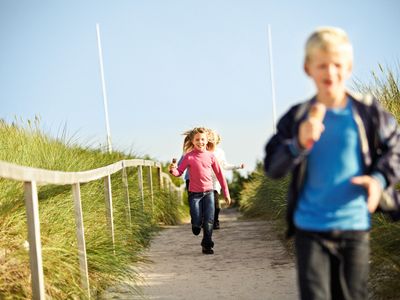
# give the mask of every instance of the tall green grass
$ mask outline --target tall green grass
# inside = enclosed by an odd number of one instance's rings
[[[400,278],[400,222],[391,222],[383,215],[375,214],[373,220],[373,225],[371,233],[371,242],[372,258],[370,282],[371,282],[371,293],[378,299],[399,299],[400,293],[398,289]],[[359,89],[364,92],[369,92],[376,96],[384,107],[394,115],[398,123],[400,122],[400,93],[399,89],[400,83],[398,74],[390,68],[379,65],[378,70],[373,72],[373,83],[366,85],[358,83]],[[396,70],[400,70],[399,63]]]
[[[239,208],[244,217],[253,218],[258,218],[266,220],[272,220],[276,222],[277,235],[281,237],[284,240],[286,224],[286,199],[288,186],[290,177],[286,177],[280,180],[274,180],[265,176],[262,170],[257,170],[250,175],[252,179],[248,182],[244,183],[244,187],[240,194],[240,206]],[[289,244],[286,245],[290,247]]]
[[[107,224],[104,196],[104,181],[100,180],[81,185],[82,204],[90,282],[92,297],[99,295],[110,285],[128,281],[136,282],[142,280],[135,270],[135,266],[146,260],[142,254],[143,250],[148,244],[152,235],[158,229],[158,223],[177,224],[184,213],[176,196],[160,190],[155,169],[153,174],[154,196],[154,208],[151,204],[149,190],[145,180],[148,167],[144,169],[145,195],[145,203],[144,208],[139,194],[137,168],[129,168],[128,175],[130,193],[132,223],[128,223],[126,207],[125,193],[121,172],[111,175],[115,234],[115,246],[113,247]],[[81,289],[74,212],[71,187],[47,185],[38,188],[43,263],[46,293],[50,299],[85,299],[85,293]],[[79,146],[76,142],[67,139],[65,134],[56,140],[40,132],[38,120],[17,125],[0,122],[0,160],[11,162],[21,165],[53,170],[72,171],[81,171],[105,166],[123,159],[136,158],[133,154],[128,155],[117,152],[106,154],[102,150]],[[22,183],[0,178],[0,299],[32,299],[31,290],[26,218]],[[132,292],[141,292],[132,285]]]
[[[384,215],[377,213],[373,215],[371,235],[371,248],[372,252],[371,259],[370,288],[371,299],[399,299],[400,295],[399,287],[400,277],[400,222],[392,222]],[[249,182],[244,184],[244,188],[241,192],[240,207],[245,216],[262,218],[276,220],[279,232],[282,237],[286,227],[285,218],[286,196],[289,178],[285,178],[281,180],[274,180],[266,178],[260,170],[254,174],[253,179]],[[379,64],[378,71],[373,72],[373,82],[366,85],[359,82],[355,82],[355,87],[361,92],[369,92],[375,95],[386,109],[390,111],[400,123],[400,103],[399,78],[395,72]]]

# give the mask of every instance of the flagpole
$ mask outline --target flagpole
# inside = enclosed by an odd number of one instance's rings
[[[272,119],[272,124],[273,128],[272,131],[274,135],[276,132],[276,110],[275,91],[275,86],[273,68],[273,64],[272,45],[272,41],[271,26],[272,25],[268,24],[268,38],[269,54],[269,58],[271,86],[272,102],[272,110],[273,114]]]
[[[108,152],[111,153],[112,151],[111,136],[109,123],[108,110],[108,105],[106,89],[105,82],[104,74],[103,59],[101,43],[100,34],[100,28],[98,23],[96,24],[97,38],[98,49],[99,55],[100,69],[101,75],[102,89],[104,106],[105,116],[107,135],[107,140]]]

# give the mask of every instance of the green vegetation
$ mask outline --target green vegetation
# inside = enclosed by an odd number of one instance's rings
[[[148,168],[143,168],[145,188],[145,203],[144,208],[138,189],[137,168],[127,168],[130,193],[132,224],[127,219],[126,203],[121,172],[111,175],[115,234],[115,247],[113,248],[107,224],[104,197],[104,181],[100,180],[81,185],[81,192],[90,283],[93,298],[100,294],[104,289],[113,284],[120,282],[132,281],[136,282],[142,280],[135,270],[135,265],[145,260],[142,254],[143,249],[147,246],[152,235],[158,228],[159,223],[176,224],[184,213],[176,196],[160,190],[155,169],[153,169],[154,207],[152,205],[146,179]],[[85,299],[85,294],[81,289],[74,213],[71,186],[57,186],[47,185],[38,187],[42,250],[46,294],[52,299]],[[71,139],[67,140],[65,131],[59,139],[52,139],[40,132],[37,120],[20,125],[10,125],[0,121],[0,160],[27,166],[53,170],[72,171],[81,171],[102,167],[124,159],[132,159],[136,156],[115,152],[109,155],[98,149],[83,148]],[[22,183],[0,178],[0,299],[31,299],[31,292],[26,216]]]
[[[281,180],[274,180],[264,175],[263,166],[259,165],[257,169],[251,174],[251,180],[245,184],[240,196],[240,211],[243,213],[244,217],[266,219],[275,221],[277,226],[278,234],[283,240],[285,235],[286,221],[285,223],[286,209],[286,197],[289,180],[289,176]]]
[[[398,287],[398,283],[400,279],[400,254],[398,250],[400,247],[400,222],[391,222],[384,216],[380,214],[375,214],[373,221],[373,225],[371,235],[371,244],[372,256],[371,275],[370,277],[372,293],[376,299],[398,299],[400,294]],[[379,65],[379,73],[373,71],[374,83],[365,87],[360,86],[361,91],[368,91],[375,95],[381,102],[396,118],[400,123],[400,93],[399,89],[400,83],[398,76],[391,70]],[[400,70],[400,64],[397,69]]]
[[[400,280],[400,222],[391,222],[384,214],[376,213],[373,217],[373,225],[371,233],[371,247],[372,253],[371,257],[370,290],[372,299],[398,299],[400,294],[398,287],[398,283]],[[283,239],[286,225],[285,220],[286,195],[289,177],[281,180],[273,180],[265,176],[261,166],[252,175],[252,180],[244,184],[241,193],[240,208],[245,216],[262,218],[276,220],[278,229]],[[359,83],[355,84],[358,90],[362,92],[370,92],[375,95],[388,110],[400,121],[400,102],[399,79],[394,72],[379,65],[379,73],[373,71],[373,76],[374,82],[366,86]]]

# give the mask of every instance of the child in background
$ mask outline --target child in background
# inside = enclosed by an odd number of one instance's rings
[[[207,150],[213,152],[220,166],[224,170],[235,170],[244,168],[244,164],[236,165],[229,164],[226,160],[225,153],[223,149],[219,146],[221,141],[221,136],[215,131],[209,128],[209,133],[210,137],[209,141],[215,145],[211,148]],[[220,229],[219,215],[221,208],[219,201],[219,196],[221,193],[221,186],[213,173],[213,180],[214,196],[215,204],[214,225],[213,229]]]
[[[188,135],[187,147],[192,147],[192,150],[185,154],[179,166],[173,163],[169,167],[170,173],[175,176],[181,176],[186,169],[188,169],[190,178],[189,185],[189,200],[192,229],[193,234],[198,235],[203,227],[203,238],[201,244],[203,254],[213,254],[214,243],[212,237],[214,214],[214,198],[212,176],[213,170],[221,185],[227,204],[230,205],[231,201],[228,188],[227,183],[218,163],[213,153],[207,151],[208,135],[207,128],[194,128]]]
[[[298,279],[301,299],[368,299],[369,250],[369,231],[371,227],[370,214],[377,209],[383,190],[394,186],[400,179],[400,137],[398,125],[392,115],[385,111],[377,101],[370,96],[356,95],[345,90],[345,81],[351,76],[353,56],[352,47],[346,33],[339,28],[325,27],[316,30],[307,41],[304,68],[306,73],[315,83],[317,94],[310,100],[294,106],[280,119],[277,128],[277,133],[268,141],[264,163],[266,174],[273,178],[281,178],[290,172],[292,174],[289,188],[287,217],[289,224],[288,236],[295,234]],[[316,108],[318,117],[308,113],[316,103],[323,104]]]

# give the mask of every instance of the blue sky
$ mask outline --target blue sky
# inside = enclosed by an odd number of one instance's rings
[[[267,25],[271,24],[277,115],[281,115],[293,104],[312,95],[315,87],[302,70],[305,40],[316,27],[325,25],[341,27],[347,31],[354,46],[355,56],[353,76],[365,83],[372,82],[371,72],[381,64],[391,66],[397,71],[400,54],[400,3],[396,0],[299,1],[215,0],[194,1],[188,0],[114,0],[80,1],[0,0],[0,85],[1,117],[11,123],[15,118],[30,119],[40,115],[43,130],[56,137],[65,123],[70,136],[75,134],[81,144],[98,146],[107,142],[96,33],[96,22],[100,25],[111,134],[114,149],[148,155],[158,160],[165,161],[180,155],[183,140],[180,134],[191,127],[202,125],[216,129],[222,136],[222,145],[230,163],[244,162],[247,166],[245,172],[253,170],[255,161],[263,158],[264,146],[272,131],[272,115],[271,86],[269,70]]]

